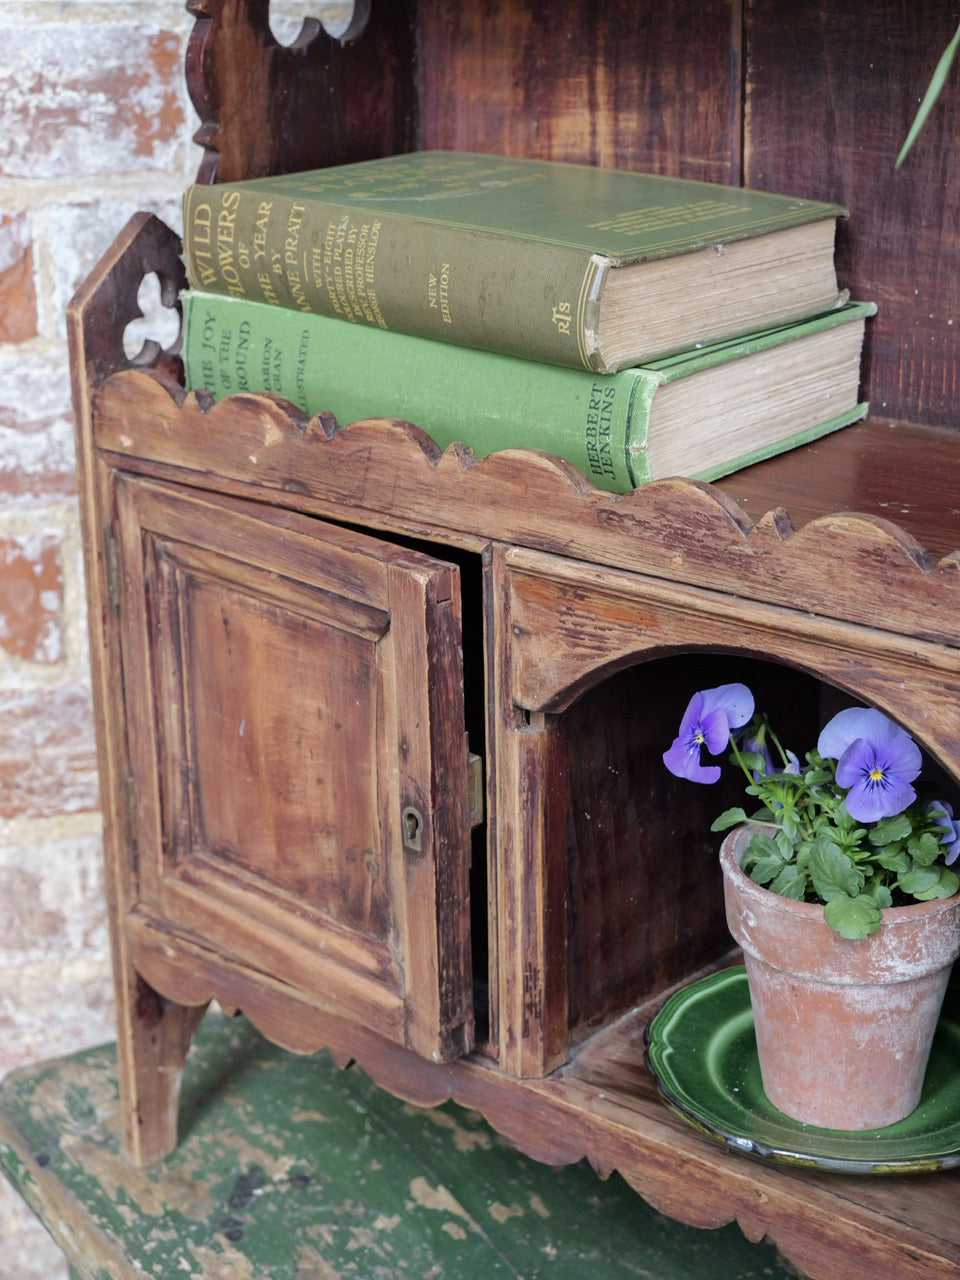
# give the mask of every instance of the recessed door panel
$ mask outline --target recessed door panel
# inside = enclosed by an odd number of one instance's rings
[[[387,937],[390,911],[385,872],[378,855],[381,840],[377,766],[380,681],[377,677],[378,632],[363,635],[281,606],[264,595],[182,569],[177,585],[183,617],[182,647],[185,687],[191,702],[190,736],[185,740],[195,811],[187,828],[197,841],[173,853],[189,859],[196,851],[260,878],[313,911],[378,938]]]

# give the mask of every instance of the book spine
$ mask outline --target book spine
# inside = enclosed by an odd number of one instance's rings
[[[582,471],[596,487],[622,493],[647,481],[645,442],[650,403],[661,380],[657,374],[637,369],[605,375],[444,344],[400,333],[390,335],[323,317],[194,291],[183,294],[183,354],[187,388],[205,387],[218,399],[233,393],[264,391],[283,396],[309,415],[330,410],[341,425],[364,418],[387,415],[413,422],[443,447],[461,440],[479,457],[504,448],[542,448],[563,457]]]
[[[224,185],[188,187],[184,201],[184,256],[191,285],[197,289],[457,344],[581,368],[596,369],[596,312],[609,267],[607,259],[575,249],[424,221],[407,215],[374,213],[312,198],[269,195]]]

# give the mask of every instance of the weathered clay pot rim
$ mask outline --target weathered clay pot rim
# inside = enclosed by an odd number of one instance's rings
[[[721,847],[721,861],[725,863],[732,878],[738,882],[738,892],[758,902],[763,902],[765,911],[778,911],[795,918],[800,915],[826,924],[823,914],[823,904],[797,901],[776,893],[752,880],[743,870],[734,855],[732,842],[725,842]],[[895,927],[899,924],[905,925],[920,918],[952,910],[956,905],[960,891],[948,897],[908,903],[880,910],[884,928]],[[731,836],[739,831],[762,832],[770,829],[758,824],[747,823],[730,831]]]

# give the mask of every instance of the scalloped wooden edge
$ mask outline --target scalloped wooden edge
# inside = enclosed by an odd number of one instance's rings
[[[956,646],[958,639],[945,606],[952,597],[960,607],[960,549],[937,561],[907,532],[886,517],[854,512],[823,515],[797,528],[784,508],[775,508],[753,523],[731,498],[711,484],[684,478],[664,478],[622,495],[597,489],[575,467],[544,450],[508,449],[478,460],[468,446],[456,443],[441,451],[429,435],[408,422],[378,417],[339,426],[329,414],[309,418],[284,399],[262,393],[235,395],[216,403],[156,372],[128,369],[111,375],[95,393],[97,444],[131,469],[147,464],[167,470],[171,477],[195,473],[237,494],[267,490],[312,514],[354,519],[361,511],[366,524],[439,541],[505,541],[607,566],[651,575]]]

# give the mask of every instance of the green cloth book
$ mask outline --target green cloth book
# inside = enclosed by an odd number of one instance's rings
[[[618,492],[673,474],[712,479],[860,420],[868,407],[858,399],[861,350],[866,318],[876,310],[872,303],[850,303],[821,317],[606,375],[467,348],[219,295],[187,290],[183,296],[183,355],[188,389],[206,388],[217,399],[235,392],[267,391],[284,397],[310,415],[329,410],[341,425],[367,417],[395,417],[417,424],[443,448],[455,441],[467,443],[478,457],[506,448],[523,447],[549,451],[572,462],[598,487]]]
[[[192,287],[525,358],[608,372],[694,347],[803,319],[843,304],[834,266],[835,219],[846,211],[837,205],[723,185],[584,165],[458,152],[421,152],[312,171],[187,189],[184,199],[184,257]]]

